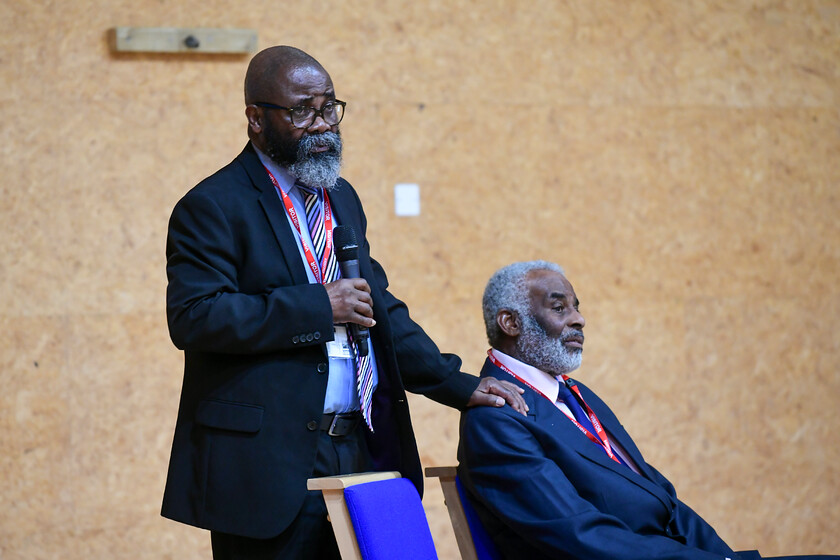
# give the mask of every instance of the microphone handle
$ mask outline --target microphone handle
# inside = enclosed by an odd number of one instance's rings
[[[369,352],[368,340],[369,336],[369,330],[365,327],[355,324],[351,324],[350,326],[353,333],[354,343],[356,346],[359,357],[367,356]]]
[[[359,356],[367,356],[369,352],[368,340],[369,338],[369,331],[367,327],[354,323],[348,323],[354,343],[356,347]],[[360,276],[358,259],[349,259],[344,261],[339,261],[339,265],[341,272],[343,278],[359,278]]]

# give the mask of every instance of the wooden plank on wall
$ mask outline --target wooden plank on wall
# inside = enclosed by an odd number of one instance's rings
[[[257,30],[244,29],[191,28],[115,27],[114,50],[122,52],[162,52],[181,53],[190,52],[199,53],[244,54],[254,52],[257,46]]]

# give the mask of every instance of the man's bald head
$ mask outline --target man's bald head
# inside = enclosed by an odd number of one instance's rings
[[[302,184],[315,188],[329,189],[334,187],[339,177],[342,147],[338,124],[343,113],[344,102],[337,101],[331,79],[325,70],[314,58],[297,48],[286,46],[276,46],[261,51],[251,60],[245,77],[245,114],[248,121],[248,135],[254,147],[285,169]],[[309,115],[297,120],[301,125],[295,124],[295,114]]]
[[[287,76],[293,70],[299,68],[315,68],[327,73],[318,61],[308,54],[301,50],[290,46],[276,46],[265,49],[253,57],[246,72],[245,83],[245,101],[246,105],[261,101],[272,99],[279,78]]]

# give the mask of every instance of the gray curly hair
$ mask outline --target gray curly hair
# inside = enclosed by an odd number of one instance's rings
[[[517,262],[504,267],[495,272],[488,282],[485,289],[482,302],[485,327],[488,341],[492,347],[497,348],[502,340],[503,334],[496,321],[496,317],[499,311],[507,309],[515,312],[521,317],[527,317],[530,313],[527,288],[525,280],[530,272],[536,270],[548,270],[558,272],[566,276],[564,270],[557,264],[541,260]]]

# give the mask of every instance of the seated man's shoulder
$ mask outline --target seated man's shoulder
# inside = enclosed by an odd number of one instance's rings
[[[461,417],[461,430],[462,434],[466,431],[491,431],[499,429],[503,427],[513,428],[525,424],[533,423],[533,416],[524,416],[508,405],[502,407],[478,406],[469,408],[462,412]]]

